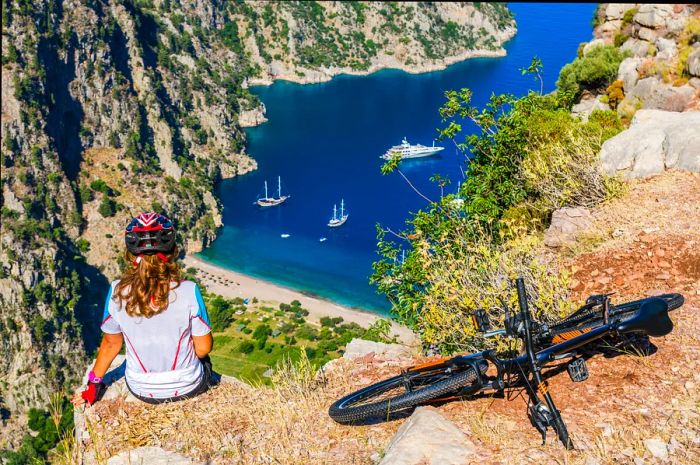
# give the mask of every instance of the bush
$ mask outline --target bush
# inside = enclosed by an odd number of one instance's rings
[[[76,245],[81,252],[85,253],[89,251],[90,249],[90,242],[83,238],[80,238],[76,243]]]
[[[116,203],[110,198],[105,194],[103,197],[101,202],[98,208],[98,212],[104,217],[111,217],[115,215],[116,211]]]
[[[608,99],[608,103],[611,109],[616,110],[617,106],[625,97],[624,92],[624,84],[622,80],[616,80],[607,88],[606,92]]]
[[[231,302],[221,296],[217,295],[207,300],[207,311],[210,319],[212,331],[219,332],[223,331],[229,327],[233,321],[231,306]]]
[[[620,63],[627,55],[614,46],[610,45],[600,45],[591,49],[587,55],[576,59],[571,63],[566,65],[561,69],[557,83],[558,91],[566,96],[569,103],[573,103],[584,90],[597,91],[605,88],[616,78]]]
[[[239,345],[237,350],[241,353],[246,354],[250,354],[255,348],[255,346],[253,342],[249,341],[244,341],[239,344]]]
[[[263,340],[267,339],[267,337],[271,335],[272,331],[270,327],[266,324],[260,324],[254,331],[252,335],[253,339],[259,340]]]
[[[311,341],[318,339],[318,331],[314,328],[308,324],[305,324],[296,331],[295,336],[300,339],[305,339]]]

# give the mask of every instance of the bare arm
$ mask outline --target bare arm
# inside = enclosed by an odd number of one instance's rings
[[[193,343],[196,355],[199,359],[207,355],[211,352],[213,345],[213,340],[212,333],[209,333],[203,336],[192,336]]]
[[[109,367],[121,350],[123,342],[123,336],[121,333],[113,334],[104,333],[93,370],[96,376],[101,378],[105,375]]]

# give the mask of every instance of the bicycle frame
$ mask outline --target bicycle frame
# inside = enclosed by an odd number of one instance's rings
[[[528,411],[532,424],[539,430],[545,443],[547,427],[552,427],[557,433],[562,443],[569,449],[574,448],[564,423],[554,404],[546,384],[541,375],[541,369],[554,361],[578,356],[576,349],[609,335],[632,333],[641,333],[653,336],[662,336],[672,331],[673,325],[668,315],[668,305],[661,299],[653,299],[646,303],[630,318],[610,318],[607,297],[603,304],[603,323],[599,326],[566,332],[558,335],[560,341],[534,352],[532,331],[538,334],[544,327],[532,321],[527,305],[527,297],[522,279],[517,279],[516,283],[521,310],[520,314],[522,325],[518,328],[497,331],[493,333],[504,333],[521,338],[525,342],[526,353],[512,358],[502,359],[498,358],[495,351],[489,350],[474,354],[457,356],[449,360],[448,364],[472,367],[477,375],[476,382],[459,392],[459,397],[489,390],[499,391],[523,385],[527,391],[530,399]],[[482,376],[479,367],[485,362],[491,362],[496,368],[496,376]],[[409,372],[427,373],[442,362],[436,362],[409,368]],[[505,374],[518,374],[515,383],[504,379]],[[445,398],[434,399],[430,402],[452,399],[455,395]],[[546,408],[539,398],[538,394],[545,398]],[[506,329],[512,323],[506,321]]]

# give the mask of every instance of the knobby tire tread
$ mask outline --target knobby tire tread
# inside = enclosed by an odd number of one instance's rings
[[[417,405],[421,403],[461,389],[474,383],[478,379],[475,370],[471,367],[452,376],[421,389],[403,394],[377,402],[358,406],[340,407],[350,397],[356,396],[357,391],[336,401],[329,409],[329,415],[336,421],[340,423],[351,423],[360,421],[370,418],[385,417],[391,414]],[[382,385],[392,379],[399,380],[401,375],[378,382],[366,389]],[[486,370],[487,364],[478,365],[483,375]],[[369,394],[366,398],[372,398]]]

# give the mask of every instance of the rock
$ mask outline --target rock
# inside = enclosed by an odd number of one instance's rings
[[[651,438],[643,440],[644,444],[647,449],[654,457],[665,461],[668,457],[668,448],[665,442],[658,438]]]
[[[572,114],[582,119],[584,122],[587,121],[591,113],[596,110],[609,110],[610,108],[608,104],[601,101],[602,96],[599,96],[594,99],[593,98],[581,100],[578,104],[574,105],[572,109]]]
[[[343,357],[347,359],[355,359],[366,355],[373,352],[376,355],[391,358],[407,357],[412,355],[409,347],[398,344],[387,344],[355,338],[347,345]]]
[[[638,81],[626,94],[626,99],[637,99],[640,103],[640,108],[651,109],[658,109],[668,111],[684,111],[687,107],[694,96],[695,90],[692,86],[688,85],[677,87],[667,84],[657,77],[653,76]],[[618,108],[618,114],[625,110]]]
[[[619,65],[617,79],[623,81],[623,87],[625,94],[629,93],[638,80],[639,76],[637,68],[641,62],[641,59],[637,57],[627,57]]]
[[[700,76],[700,48],[696,48],[696,50],[691,53],[688,57],[687,64],[687,69],[689,73],[693,76]]]
[[[677,52],[677,46],[675,41],[670,39],[662,38],[664,37],[660,37],[656,40],[655,44],[659,52],[665,52],[669,50],[673,50],[674,54]]]
[[[111,457],[106,461],[107,465],[126,465],[137,464],[160,465],[193,465],[204,464],[204,462],[195,461],[189,458],[174,452],[167,451],[159,447],[139,447],[139,448],[128,450]]]
[[[688,81],[688,83],[689,85],[695,89],[700,89],[700,78],[694,77]]]
[[[419,407],[399,429],[388,445],[384,457],[378,465],[465,465],[477,462],[479,457],[476,452],[476,447],[470,439],[451,422],[446,419],[434,407]]]
[[[627,178],[647,177],[664,171],[664,169],[673,168],[696,172],[700,171],[700,112],[688,112],[680,113],[657,110],[641,110],[636,113],[629,128],[605,142],[600,151],[601,169],[610,175],[619,174]]]
[[[613,20],[622,19],[625,12],[631,9],[636,5],[632,4],[623,4],[611,3],[606,6],[605,11],[605,15],[606,21]]]
[[[241,111],[238,118],[239,124],[242,127],[251,127],[256,126],[268,121],[265,115],[266,109],[265,105],[262,102],[260,105],[254,108],[249,110],[245,110]]]
[[[666,24],[666,20],[672,15],[673,9],[671,5],[659,4],[644,4],[639,7],[639,9],[633,20],[638,24],[651,28],[658,28],[663,26]]]
[[[583,207],[564,207],[553,212],[551,223],[544,236],[544,243],[549,247],[555,248],[575,241],[577,236],[581,231],[586,229],[592,225],[592,216],[589,210]]]
[[[600,46],[605,45],[605,41],[602,39],[595,39],[585,45],[582,51],[582,52],[584,56],[588,54],[593,48]]]
[[[632,53],[632,55],[639,57],[645,57],[648,55],[649,47],[650,43],[646,41],[635,38],[630,38],[619,48],[623,51],[628,51]]]
[[[657,36],[656,32],[652,29],[644,27],[641,27],[637,33],[637,36],[641,39],[649,42],[652,43],[656,41]]]
[[[683,17],[671,17],[666,22],[666,27],[668,32],[674,34],[678,34],[684,29],[687,18]]]

